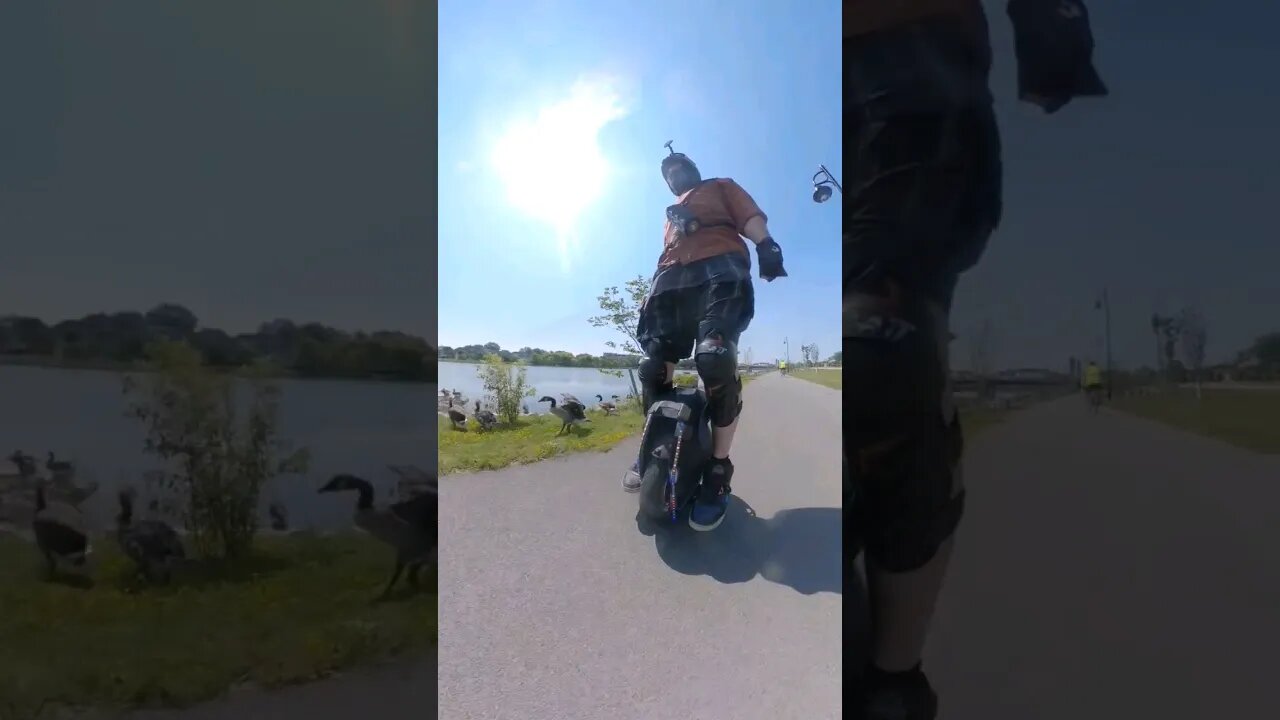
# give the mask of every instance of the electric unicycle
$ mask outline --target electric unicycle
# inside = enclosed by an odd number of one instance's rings
[[[707,398],[699,388],[675,388],[657,396],[647,412],[636,469],[640,475],[639,512],[650,521],[675,523],[697,493],[703,468],[711,455],[712,443],[711,423],[707,411]]]

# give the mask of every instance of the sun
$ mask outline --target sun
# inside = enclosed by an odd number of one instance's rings
[[[609,165],[597,142],[602,128],[625,115],[627,111],[613,82],[598,79],[577,81],[562,99],[542,107],[532,116],[511,121],[492,149],[491,161],[511,205],[531,217],[549,223],[566,242],[584,210],[597,200],[609,171]]]

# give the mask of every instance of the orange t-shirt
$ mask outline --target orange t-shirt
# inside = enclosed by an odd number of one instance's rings
[[[843,0],[843,36],[847,38],[898,27],[929,18],[969,14],[982,11],[980,0]]]
[[[697,232],[687,236],[679,236],[669,219],[664,223],[664,247],[658,263],[659,268],[680,264],[686,264],[723,254],[738,252],[750,259],[750,253],[741,236],[748,221],[757,216],[767,222],[767,217],[748,193],[732,179],[711,178],[677,198],[677,204],[683,204],[704,226]]]

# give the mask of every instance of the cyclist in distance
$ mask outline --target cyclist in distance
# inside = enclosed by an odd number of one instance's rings
[[[1101,405],[1104,392],[1103,372],[1094,361],[1090,360],[1084,370],[1082,383],[1090,408],[1095,410]]]

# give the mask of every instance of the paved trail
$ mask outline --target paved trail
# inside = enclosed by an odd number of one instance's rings
[[[497,472],[447,476],[441,480],[440,587],[440,717],[449,720],[600,720],[839,719],[841,703],[840,485],[840,392],[774,373],[755,380],[745,389],[745,407],[733,454],[737,497],[723,525],[713,533],[695,534],[685,526],[653,536],[642,535],[635,524],[637,497],[621,491],[618,481],[637,453],[637,441],[628,441],[609,453],[577,455]]]
[[[943,699],[942,720],[1059,720],[1148,717],[1165,719],[1280,718],[1280,691],[1275,683],[1280,651],[1280,458],[1259,455],[1112,411],[1089,417],[1078,396],[1024,411],[1015,420],[988,430],[974,442],[967,461],[968,509],[925,663]]]

